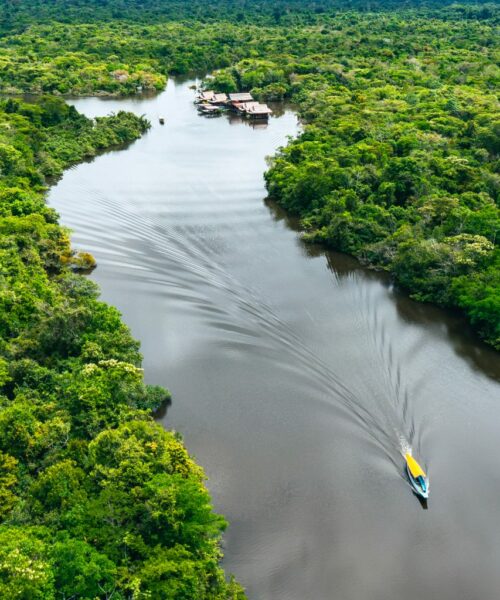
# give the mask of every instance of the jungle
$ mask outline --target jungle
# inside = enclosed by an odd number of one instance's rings
[[[289,100],[297,107],[303,131],[269,159],[266,183],[269,196],[301,221],[303,239],[354,255],[366,265],[389,272],[397,284],[415,299],[462,311],[485,341],[500,350],[499,152],[500,148],[498,5],[489,3],[313,1],[257,3],[230,0],[188,3],[177,0],[71,2],[28,0],[2,2],[0,21],[0,508],[0,597],[28,599],[72,598],[242,600],[243,588],[222,571],[220,539],[227,522],[213,511],[202,470],[188,454],[178,433],[166,431],[154,422],[152,411],[170,399],[168,390],[144,384],[139,348],[116,309],[100,301],[98,288],[83,274],[95,265],[91,255],[72,251],[69,232],[59,225],[57,214],[44,203],[46,188],[70,166],[106,150],[127,146],[147,131],[149,123],[142,117],[122,112],[92,121],[65,103],[64,96],[152,94],[165,88],[168,76],[195,73],[207,77],[205,85],[222,92],[247,91],[264,100]]]

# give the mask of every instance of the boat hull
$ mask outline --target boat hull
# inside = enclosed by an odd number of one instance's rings
[[[414,492],[419,496],[424,499],[429,499],[429,479],[426,477],[424,478],[426,486],[426,491],[423,490],[415,479],[412,475],[407,465],[406,470],[410,484]]]

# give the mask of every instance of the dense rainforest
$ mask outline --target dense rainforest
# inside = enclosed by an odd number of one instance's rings
[[[42,96],[30,103],[11,98],[0,102],[0,514],[0,599],[188,598],[235,599],[243,597],[238,585],[226,582],[218,563],[220,556],[218,542],[226,521],[213,513],[201,470],[188,455],[178,436],[155,424],[150,411],[169,399],[167,390],[144,384],[137,344],[115,309],[99,301],[97,286],[77,272],[92,265],[92,256],[71,251],[68,232],[58,225],[56,213],[44,203],[45,182],[76,161],[92,157],[100,151],[132,142],[149,128],[148,121],[125,112],[91,121],[55,96]]]
[[[68,234],[44,202],[45,185],[69,166],[104,150],[132,142],[149,128],[144,118],[125,113],[89,120],[64,103],[61,95],[94,94],[126,95],[161,90],[170,74],[215,73],[205,84],[223,91],[248,90],[261,99],[292,99],[303,122],[302,133],[270,159],[266,180],[270,196],[301,220],[305,238],[353,254],[368,265],[387,270],[416,299],[462,309],[484,339],[500,349],[499,159],[500,129],[498,100],[498,5],[487,3],[317,1],[288,0],[274,3],[238,1],[124,0],[23,0],[2,2],[0,22],[0,89],[6,96],[0,102],[0,436],[0,598],[43,599],[242,599],[243,591],[220,570],[220,536],[226,521],[212,511],[202,472],[187,453],[178,436],[155,425],[150,412],[170,397],[166,390],[144,384],[138,347],[115,309],[99,301],[96,285],[77,272],[93,266],[92,256],[71,251]]]
[[[168,74],[204,73],[217,69],[210,85],[222,91],[248,90],[262,99],[290,98],[297,104],[304,127],[303,133],[275,156],[266,177],[270,196],[302,219],[306,238],[355,255],[369,265],[386,270],[416,299],[462,309],[485,340],[500,348],[500,308],[499,253],[496,243],[500,220],[498,158],[500,133],[498,102],[498,6],[491,4],[411,7],[394,11],[384,10],[369,13],[346,9],[334,11],[333,4],[316,5],[288,2],[284,15],[289,24],[272,24],[272,14],[263,13],[264,25],[253,24],[249,17],[256,12],[248,9],[246,22],[237,23],[238,2],[212,3],[220,19],[207,23],[185,16],[185,3],[152,2],[142,5],[144,24],[132,22],[138,6],[125,1],[121,20],[109,19],[112,3],[103,4],[107,19],[85,23],[32,24],[22,32],[0,38],[0,89],[8,93],[23,91],[58,94],[128,94],[164,88]],[[148,21],[147,15],[162,8],[180,15],[178,20]],[[57,3],[45,3],[43,9],[35,3],[36,9],[49,16]]]
[[[320,23],[325,17],[340,11],[354,10],[358,12],[381,12],[404,8],[423,8],[436,11],[442,16],[444,9],[451,5],[463,18],[482,19],[491,17],[491,10],[495,3],[490,0],[466,0],[458,3],[454,0],[275,0],[271,3],[267,0],[48,0],[4,0],[2,13],[0,17],[0,29],[6,32],[20,30],[34,22],[41,23],[51,23],[55,21],[70,23],[82,23],[125,20],[147,24],[160,21],[190,21],[219,23],[223,21],[238,23],[256,23],[270,25],[291,25]]]

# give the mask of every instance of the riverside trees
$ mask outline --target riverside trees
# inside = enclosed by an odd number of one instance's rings
[[[0,597],[48,600],[59,598],[99,599],[194,598],[216,600],[243,599],[241,588],[234,582],[227,583],[218,564],[221,555],[218,544],[225,520],[213,513],[202,470],[192,460],[177,436],[154,423],[150,411],[169,398],[169,391],[144,384],[137,344],[115,309],[99,301],[96,284],[74,273],[75,260],[66,231],[58,225],[56,213],[45,205],[43,195],[45,176],[59,175],[63,168],[102,149],[134,140],[150,125],[144,119],[124,112],[92,122],[57,98],[41,97],[34,105],[12,99],[0,102],[0,571]]]
[[[0,101],[0,519],[0,597],[34,599],[75,598],[240,600],[244,594],[234,581],[227,583],[218,564],[220,534],[226,522],[212,511],[201,473],[176,436],[155,425],[149,413],[169,392],[143,384],[138,347],[116,310],[99,301],[96,286],[73,272],[82,264],[72,253],[67,234],[43,200],[45,178],[60,175],[65,167],[108,147],[132,141],[148,127],[143,119],[124,113],[91,122],[54,95],[100,93],[127,94],[163,88],[167,75],[217,69],[214,83],[224,90],[245,89],[263,98],[290,98],[298,105],[304,132],[275,155],[266,176],[269,193],[284,207],[301,217],[307,240],[323,242],[388,271],[418,299],[462,308],[487,341],[500,346],[499,174],[498,67],[497,6],[469,4],[398,10],[394,2],[376,2],[374,14],[353,10],[359,3],[301,2],[258,3],[146,1],[75,2],[24,0],[7,4],[1,17],[0,88],[3,92],[34,92],[42,95],[34,104],[11,99]]]

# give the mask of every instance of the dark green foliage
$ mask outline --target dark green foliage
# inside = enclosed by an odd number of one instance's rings
[[[169,399],[168,391],[144,384],[138,346],[115,309],[99,301],[96,285],[73,271],[92,267],[92,256],[75,255],[54,211],[43,203],[46,178],[57,177],[70,164],[132,141],[149,127],[144,119],[125,113],[90,121],[56,96],[63,94],[127,94],[164,88],[167,74],[216,71],[210,85],[222,91],[248,90],[262,99],[291,98],[299,108],[304,131],[271,159],[266,179],[270,196],[302,219],[306,239],[322,242],[357,256],[368,264],[388,270],[415,298],[461,308],[488,341],[500,348],[499,170],[498,69],[498,5],[488,3],[413,2],[403,9],[396,0],[365,3],[357,0],[279,1],[90,0],[7,0],[0,15],[0,89],[4,92],[35,92],[39,99],[30,103],[11,98],[0,102],[0,598],[55,600],[59,598],[134,600],[158,599],[243,600],[240,585],[224,579],[219,541],[226,522],[212,511],[201,469],[192,461],[178,438],[155,424],[150,412]]]
[[[368,264],[391,271],[399,284],[408,290],[415,299],[462,308],[485,339],[500,349],[498,253],[500,179],[498,171],[499,107],[494,90],[499,73],[495,63],[498,52],[493,22],[467,23],[451,19],[424,20],[397,12],[393,17],[357,17],[355,24],[337,28],[335,56],[317,55],[315,68],[308,61],[309,52],[304,52],[304,74],[299,74],[295,65],[289,74],[283,60],[274,64],[284,70],[283,84],[298,102],[305,126],[304,133],[273,157],[266,179],[270,196],[302,219],[306,240],[321,242],[359,257]],[[232,69],[232,73],[246,73],[247,65],[241,62]],[[252,66],[255,77],[261,69]]]
[[[402,8],[425,8],[432,14],[447,15],[469,20],[487,20],[494,15],[495,4],[489,0],[464,0],[459,4],[451,0],[408,0],[404,3],[400,0],[312,0],[276,0],[272,2],[265,0],[55,0],[5,0],[4,10],[0,20],[0,31],[10,32],[14,28],[22,28],[33,22],[51,22],[58,19],[66,23],[81,23],[114,21],[118,19],[144,24],[162,21],[187,21],[216,23],[222,20],[240,24],[279,25],[290,26],[320,24],[326,16],[345,11],[354,10],[364,12],[393,10]]]

